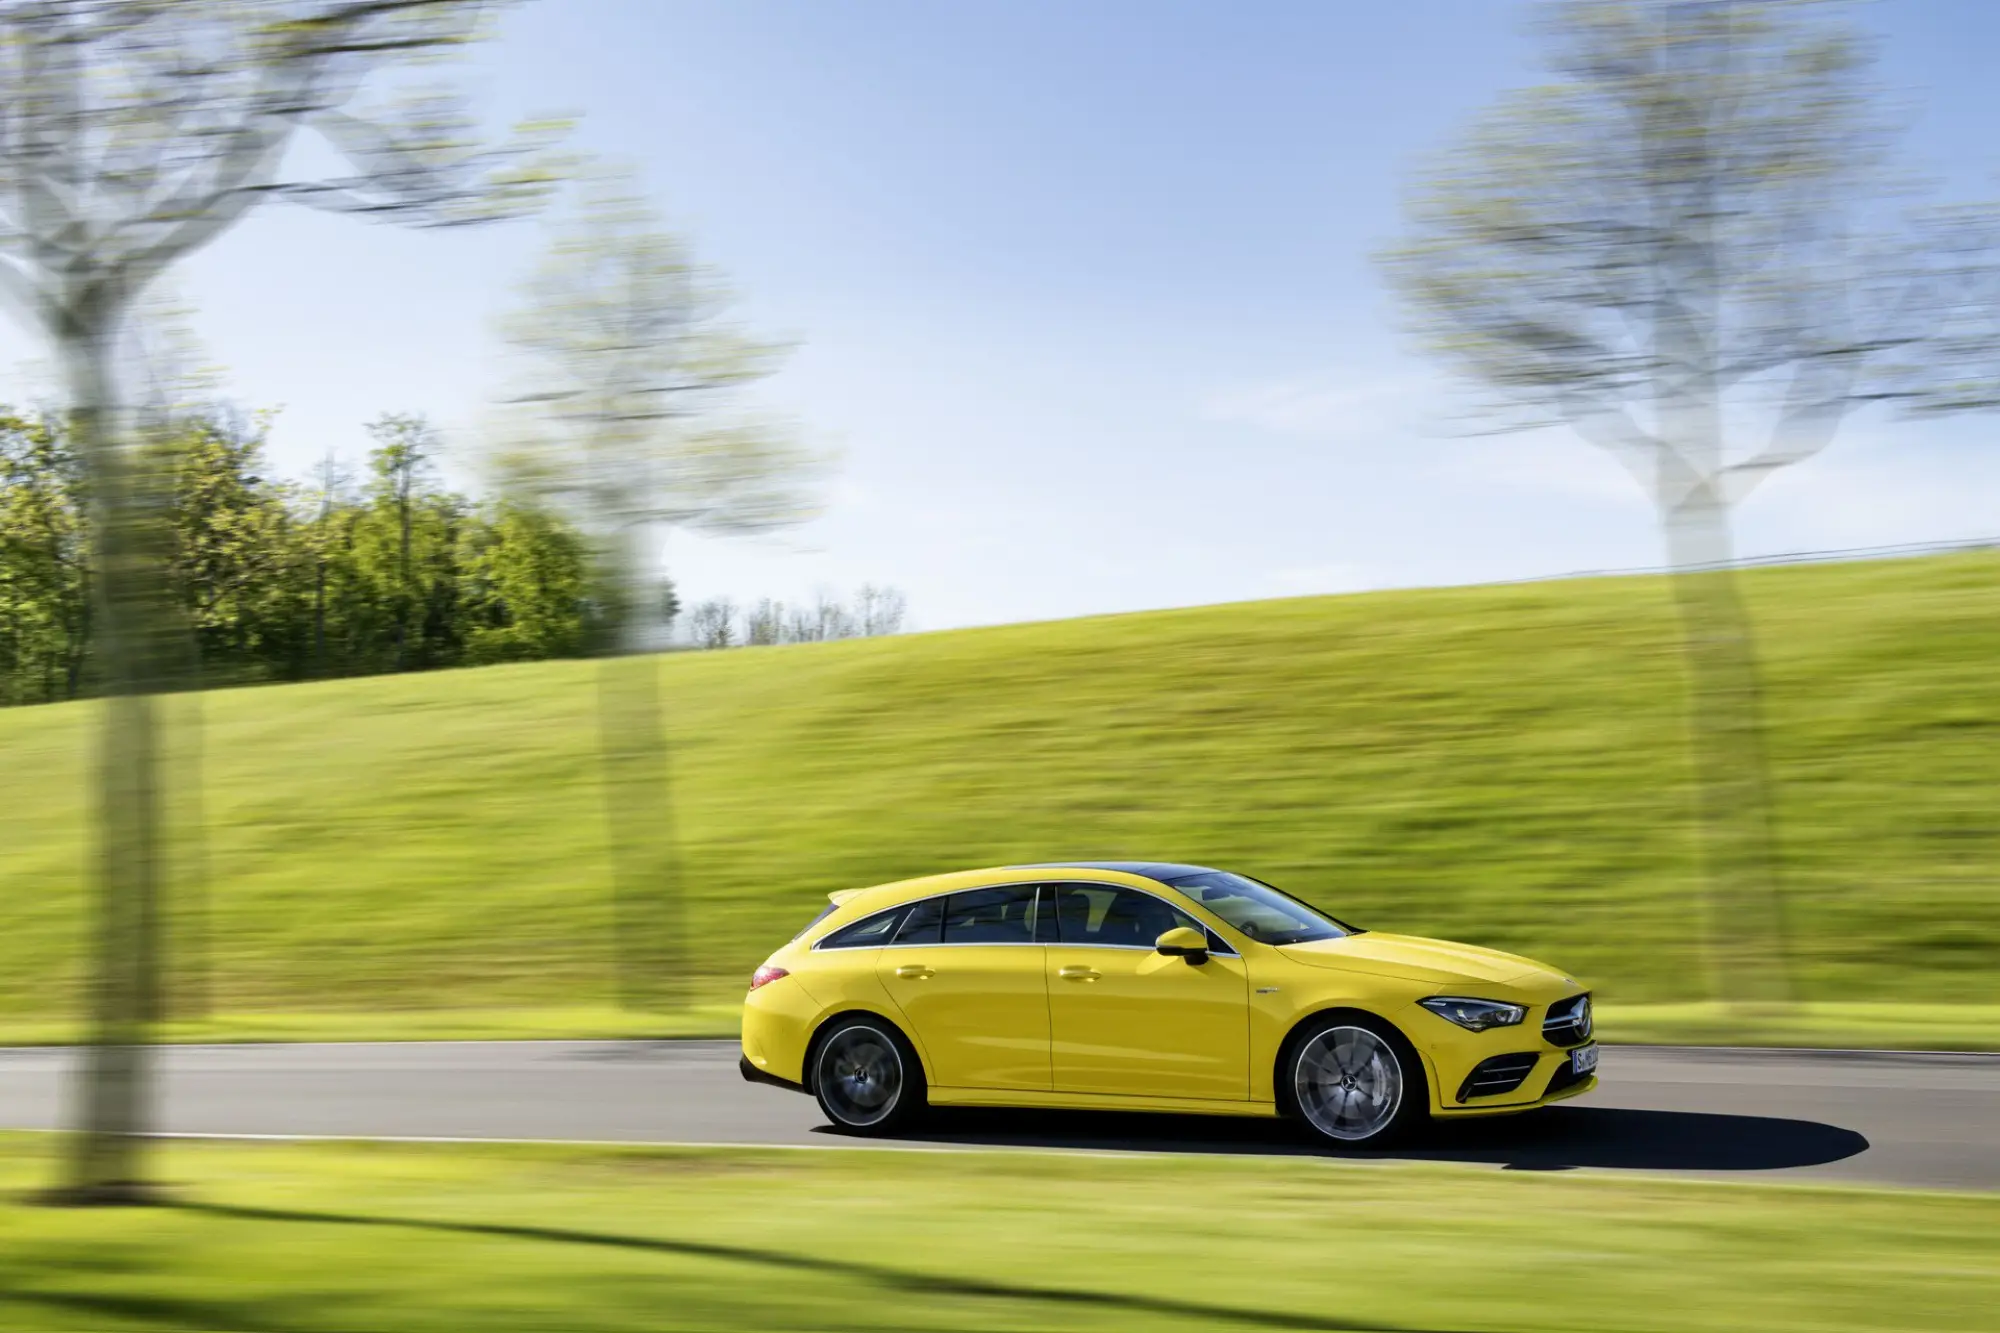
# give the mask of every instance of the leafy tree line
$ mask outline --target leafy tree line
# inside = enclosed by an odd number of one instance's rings
[[[437,434],[420,416],[386,415],[367,427],[373,444],[363,476],[353,477],[330,458],[304,483],[275,478],[265,456],[269,420],[219,411],[184,420],[144,447],[156,454],[154,510],[173,600],[195,646],[197,681],[207,684],[297,680],[580,655],[612,631],[594,589],[590,548],[576,526],[544,506],[509,498],[478,501],[442,485],[436,471]],[[88,477],[59,417],[0,411],[0,704],[43,703],[103,692],[93,608],[94,559],[88,536]]]

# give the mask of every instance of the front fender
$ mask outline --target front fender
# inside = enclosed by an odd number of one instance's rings
[[[1436,987],[1412,980],[1355,971],[1303,967],[1267,950],[1247,960],[1250,990],[1249,1019],[1250,1099],[1275,1104],[1277,1063],[1288,1038],[1303,1023],[1317,1015],[1338,1009],[1365,1012],[1398,1028],[1422,1054],[1424,1045],[1411,1033],[1412,1015],[1429,1016],[1415,1004]]]

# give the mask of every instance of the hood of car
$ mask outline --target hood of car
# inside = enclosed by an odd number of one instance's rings
[[[1528,958],[1478,946],[1425,938],[1370,931],[1340,938],[1282,946],[1278,952],[1293,961],[1310,966],[1368,972],[1441,985],[1463,982],[1508,985],[1527,985],[1540,989],[1536,982],[1553,982],[1568,990],[1579,988],[1553,969]]]

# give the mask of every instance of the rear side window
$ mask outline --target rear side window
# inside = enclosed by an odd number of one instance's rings
[[[803,937],[822,921],[837,910],[838,904],[830,903],[814,916],[810,922],[792,937],[794,942]]]
[[[933,898],[918,902],[911,909],[895,938],[896,944],[936,944],[941,942],[944,916],[944,898]]]
[[[943,944],[1029,944],[1035,942],[1036,885],[1025,885],[973,890],[953,894],[946,900],[943,928]]]
[[[815,947],[825,949],[876,947],[885,944],[894,936],[897,925],[906,908],[899,906],[863,919],[832,933]]]

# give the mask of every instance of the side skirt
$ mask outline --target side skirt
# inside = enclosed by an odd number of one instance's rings
[[[1264,1118],[1276,1117],[1277,1112],[1272,1102],[1049,1091],[1025,1089],[976,1089],[931,1086],[928,1091],[928,1103],[939,1106],[1144,1111]]]

